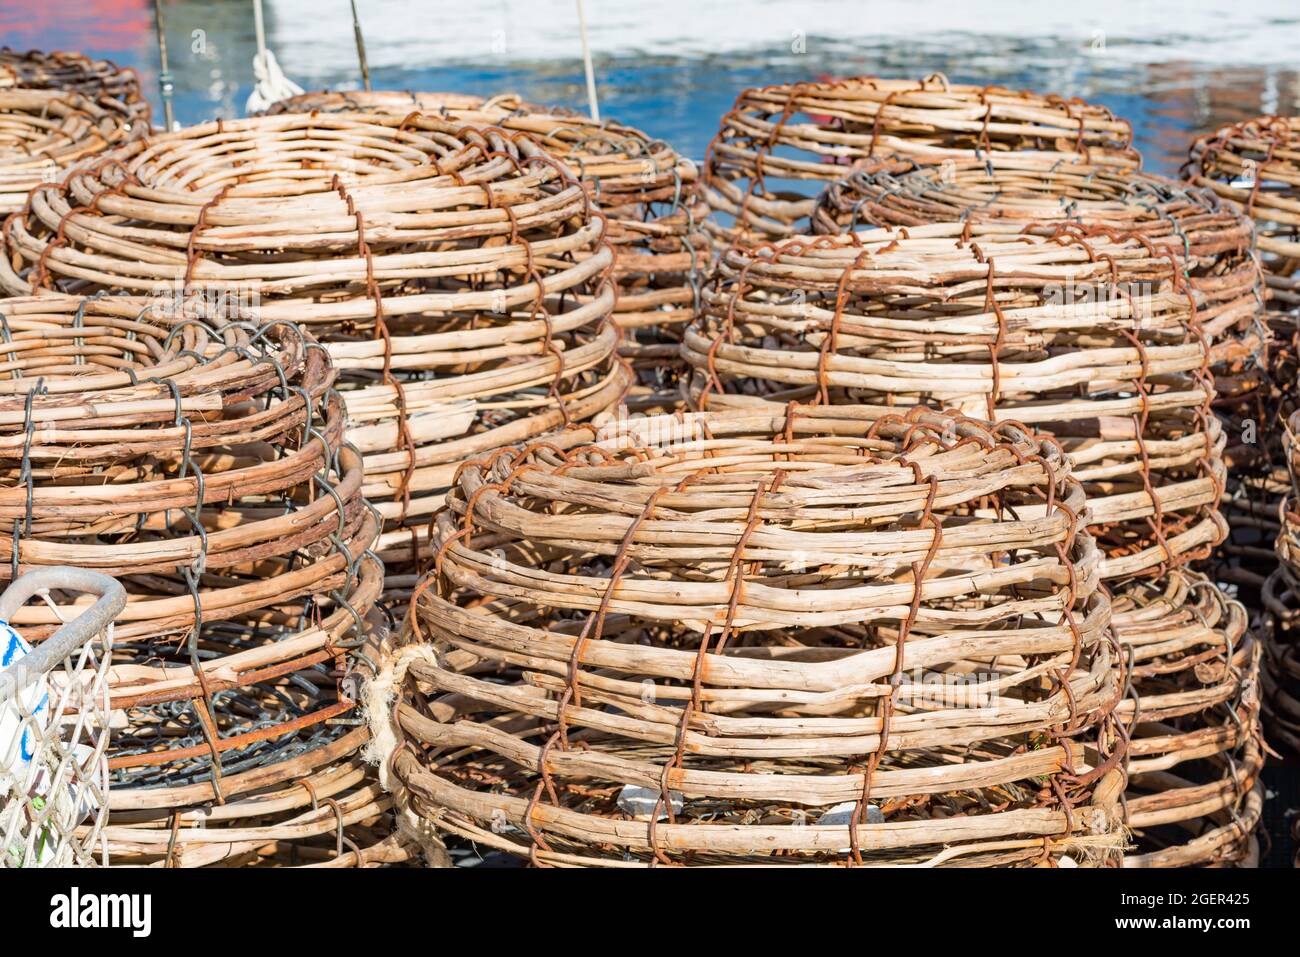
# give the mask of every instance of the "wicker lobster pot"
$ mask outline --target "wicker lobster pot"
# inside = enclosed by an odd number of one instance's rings
[[[0,280],[14,290],[110,288],[171,295],[181,288],[257,302],[263,319],[298,322],[325,342],[341,376],[353,441],[365,456],[365,493],[389,524],[379,552],[393,561],[415,558],[419,532],[437,506],[456,466],[467,457],[593,416],[617,403],[632,377],[615,355],[618,331],[606,322],[615,300],[604,218],[575,179],[528,136],[476,130],[429,115],[403,117],[377,114],[288,114],[200,126],[153,137],[33,194],[30,212],[8,222],[8,244],[21,262],[17,270],[0,265]]]
[[[1259,423],[1283,422],[1296,410],[1297,340],[1296,310],[1300,307],[1300,161],[1300,118],[1268,116],[1222,127],[1193,141],[1183,173],[1195,184],[1212,189],[1225,203],[1254,219],[1268,290],[1268,322],[1276,342],[1270,354],[1270,383],[1257,411]],[[1234,566],[1253,593],[1274,569],[1266,554],[1278,531],[1275,520],[1283,489],[1288,483],[1285,455],[1277,438],[1280,430],[1266,427],[1259,448],[1266,460],[1258,474],[1242,478],[1237,511],[1244,514],[1240,535],[1234,524]]]
[[[31,50],[24,52],[0,47],[0,89],[48,90],[74,92],[111,108],[116,106],[111,101],[125,105],[133,117],[147,128],[151,117],[151,107],[141,91],[138,75],[133,68],[123,68],[108,60],[96,60],[76,52]]]
[[[808,190],[808,185],[839,180],[855,161],[870,157],[902,157],[924,163],[977,159],[1013,152],[1025,167],[1049,168],[1059,162],[1079,159],[1109,168],[1134,169],[1141,165],[1140,155],[1131,147],[1132,127],[1102,107],[1060,97],[994,87],[951,84],[939,73],[918,82],[870,77],[749,89],[740,94],[707,151],[704,168],[705,198],[716,215],[709,223],[710,235],[720,247],[775,241],[809,232],[819,187]]]
[[[1300,265],[1300,240],[1296,239],[1300,224],[1300,117],[1267,116],[1223,127],[1192,142],[1184,172],[1193,183],[1209,188],[1256,221],[1259,247],[1272,289],[1283,308],[1300,305],[1300,290],[1294,277]]]
[[[1263,369],[1251,368],[1267,347],[1268,333],[1260,321],[1264,294],[1259,266],[1253,254],[1253,231],[1250,221],[1206,189],[1190,189],[1174,181],[1134,170],[1113,170],[1079,161],[1062,162],[1050,168],[1024,167],[1017,154],[980,161],[946,162],[938,167],[897,160],[868,161],[821,193],[813,219],[813,233],[836,235],[868,226],[911,227],[936,223],[968,222],[982,226],[981,236],[1002,230],[1008,237],[1025,231],[1052,234],[1061,224],[1074,223],[1092,231],[1135,232],[1176,259],[1199,294],[1197,319],[1212,341],[1217,404],[1240,404],[1264,383]]]
[[[17,89],[6,89],[0,84],[0,214],[9,214],[22,208],[31,188],[58,179],[67,168],[87,158],[124,143],[147,128],[147,124],[132,124],[130,112],[122,102],[103,99],[94,100],[72,92]]]
[[[554,866],[732,865],[1113,863],[1117,857],[1120,671],[1095,545],[1082,528],[1083,493],[1060,450],[1019,428],[918,411],[866,425],[808,411],[665,416],[611,425],[591,442],[562,449],[543,440],[466,465],[437,520],[438,561],[413,600],[410,623],[415,639],[382,669],[401,693],[395,708],[369,708],[394,735],[388,760],[400,803],[447,834]]]
[[[205,303],[149,303],[123,297],[52,297],[0,300],[5,332],[0,413],[0,578],[51,565],[72,565],[114,574],[129,592],[116,626],[109,700],[125,721],[113,734],[108,843],[118,863],[210,863],[237,858],[267,843],[321,833],[386,814],[389,800],[363,779],[356,753],[368,738],[342,677],[377,654],[361,650],[372,638],[383,567],[370,551],[380,522],[362,499],[362,456],[344,443],[343,407],[326,353],[293,326],[229,320]],[[58,624],[54,609],[32,605],[13,621],[28,638],[40,639]]]
[[[1076,223],[1092,231],[1134,231],[1180,262],[1190,284],[1199,294],[1196,319],[1211,340],[1216,412],[1224,422],[1227,439],[1228,497],[1237,501],[1225,511],[1231,530],[1231,554],[1216,554],[1214,560],[1225,567],[1223,576],[1256,595],[1262,580],[1253,553],[1263,544],[1254,507],[1261,500],[1254,493],[1267,482],[1272,469],[1266,433],[1271,386],[1268,375],[1269,329],[1263,321],[1264,289],[1250,220],[1206,188],[1193,188],[1139,171],[1113,170],[1078,161],[1058,163],[1049,169],[1025,166],[1015,154],[978,161],[948,161],[937,167],[901,160],[864,161],[852,174],[830,185],[822,194],[812,221],[816,233],[835,234],[867,226],[913,227],[924,224],[960,221],[978,224],[986,231],[1050,233],[1062,223]],[[1263,550],[1271,554],[1272,535]]]
[[[1236,661],[1233,681],[1211,679],[1205,657],[1226,659],[1245,626],[1239,605],[1228,616],[1219,590],[1203,580],[1192,594],[1177,566],[1206,557],[1227,531],[1216,509],[1224,478],[1222,427],[1210,411],[1210,337],[1200,323],[1207,295],[1184,280],[1182,262],[1150,239],[1068,224],[1045,235],[972,222],[904,227],[792,241],[748,255],[733,251],[724,258],[718,283],[706,291],[704,316],[684,342],[699,373],[693,400],[710,408],[756,408],[791,402],[833,403],[832,414],[849,421],[871,420],[895,404],[932,403],[1031,424],[1057,437],[1087,491],[1092,532],[1106,552],[1102,576],[1121,583],[1137,575],[1151,580],[1127,585],[1125,599],[1153,610],[1118,631],[1121,643],[1136,654],[1130,722],[1143,747],[1165,749],[1170,766],[1186,762],[1203,779],[1218,752],[1204,751],[1206,738],[1225,720],[1222,706],[1239,684],[1255,685],[1252,658]],[[1197,830],[1223,809],[1208,807],[1199,788],[1148,775],[1141,786],[1169,792],[1153,798],[1144,789],[1129,795],[1129,826],[1137,829],[1140,856],[1179,847],[1168,827]],[[1257,708],[1240,715],[1244,732],[1220,748],[1228,761],[1258,733]],[[1218,633],[1205,624],[1194,639],[1185,618],[1200,614],[1206,622],[1232,618]],[[1164,715],[1171,681],[1183,709]],[[1188,863],[1205,849],[1197,845],[1172,857]],[[1232,858],[1238,849],[1214,844],[1215,853]],[[1157,724],[1164,717],[1179,719],[1171,729]]]
[[[612,274],[618,295],[612,318],[625,335],[619,349],[642,373],[642,381],[662,392],[676,364],[681,329],[697,313],[699,292],[712,254],[702,227],[709,210],[702,200],[697,168],[662,140],[656,140],[637,129],[606,120],[599,123],[571,111],[544,108],[508,94],[486,99],[458,94],[378,92],[308,93],[275,103],[268,112],[382,112],[404,117],[418,110],[476,126],[494,126],[513,133],[526,133],[573,170],[607,219],[606,238],[617,254]]]
[[[1264,702],[1263,709],[1268,741],[1275,749],[1289,757],[1300,756],[1300,646],[1297,642],[1297,619],[1300,615],[1300,566],[1295,557],[1300,546],[1300,518],[1295,515],[1292,498],[1283,499],[1281,508],[1285,509],[1283,531],[1278,540],[1279,566],[1266,581],[1263,596],[1270,631],[1262,680]]]
[[[1268,621],[1268,638],[1263,679],[1265,727],[1268,740],[1273,747],[1291,757],[1300,756],[1300,511],[1296,506],[1297,477],[1300,473],[1300,454],[1295,437],[1300,426],[1300,412],[1296,412],[1287,422],[1282,442],[1291,484],[1277,506],[1279,530],[1275,546],[1277,565],[1264,586],[1263,598]]]
[[[1092,529],[1104,551],[1103,576],[1156,575],[1174,565],[1205,558],[1227,531],[1215,508],[1224,482],[1222,427],[1212,414],[1208,340],[1196,319],[1199,296],[1166,254],[1137,238],[1087,236],[1066,225],[1054,236],[983,234],[976,225],[946,224],[794,240],[750,254],[736,250],[723,257],[716,282],[705,291],[702,319],[687,331],[682,352],[697,371],[691,398],[699,408],[778,408],[789,402],[832,404],[843,418],[869,420],[899,406],[927,404],[959,408],[968,414],[1018,421],[1054,435],[1073,459],[1074,473],[1088,491]]]
[[[1128,762],[1129,789],[1124,807],[1134,849],[1125,855],[1125,867],[1211,866],[1243,863],[1249,852],[1262,805],[1255,789],[1263,760],[1259,718],[1259,646],[1249,634],[1245,607],[1229,599],[1205,576],[1177,569],[1162,580],[1136,580],[1120,587],[1113,598],[1113,624],[1130,662],[1130,695],[1116,710],[1129,729]]]

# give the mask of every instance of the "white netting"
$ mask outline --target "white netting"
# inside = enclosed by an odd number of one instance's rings
[[[0,622],[0,862],[6,867],[63,867],[107,864],[107,847],[101,836],[108,812],[108,752],[110,733],[109,672],[112,638],[112,623],[48,670],[16,678],[24,669],[15,667],[32,653],[33,647],[6,622]],[[55,606],[61,620],[67,616]]]

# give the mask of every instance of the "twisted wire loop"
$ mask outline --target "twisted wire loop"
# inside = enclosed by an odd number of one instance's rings
[[[0,48],[0,89],[53,90],[79,94],[106,108],[121,112],[124,106],[134,124],[138,122],[147,132],[151,117],[151,106],[142,92],[138,75],[134,68],[120,66],[107,59],[92,59],[82,53],[70,51],[19,51],[6,46]]]
[[[1026,168],[1048,168],[1057,162],[1081,159],[1108,169],[1137,169],[1142,157],[1132,147],[1132,126],[1103,107],[1053,96],[989,86],[953,84],[937,73],[920,81],[867,77],[746,89],[739,95],[707,150],[703,171],[704,197],[714,213],[706,227],[720,251],[732,245],[748,246],[807,233],[817,202],[806,184],[838,180],[856,161],[872,159],[886,164],[902,160],[928,164],[1005,158]]]
[[[1216,393],[1212,406],[1225,427],[1227,477],[1225,511],[1232,535],[1224,550],[1213,555],[1216,579],[1259,589],[1259,562],[1250,562],[1251,550],[1271,551],[1271,538],[1262,543],[1257,529],[1262,518],[1252,506],[1269,497],[1251,494],[1268,483],[1278,464],[1267,430],[1273,336],[1265,319],[1262,276],[1254,246],[1254,231],[1249,218],[1204,187],[1192,187],[1143,172],[1109,169],[1077,160],[1063,161],[1048,168],[1026,168],[1015,154],[980,161],[949,162],[940,168],[907,161],[864,163],[821,193],[813,220],[814,233],[833,234],[874,226],[911,229],[928,223],[961,222],[980,227],[979,234],[1050,233],[1067,223],[1086,233],[1135,234],[1175,260],[1197,298],[1196,321],[1211,342],[1210,367]]]
[[[1067,227],[1050,235],[986,233],[968,224],[949,223],[795,240],[750,254],[735,249],[721,260],[718,277],[705,291],[701,319],[686,330],[682,353],[696,371],[690,394],[700,408],[778,408],[791,401],[831,403],[833,415],[866,422],[904,406],[928,404],[1030,425],[1054,436],[1068,454],[1089,498],[1089,525],[1104,553],[1103,577],[1159,574],[1168,567],[1207,557],[1226,532],[1215,507],[1224,483],[1223,428],[1209,411],[1213,392],[1205,374],[1211,347],[1196,321],[1200,298],[1161,251],[1132,237],[1084,234]]]
[[[616,254],[611,276],[618,294],[611,320],[623,334],[617,351],[637,369],[639,382],[627,398],[630,409],[660,408],[675,391],[680,366],[676,346],[682,329],[694,316],[712,252],[703,226],[708,214],[696,166],[665,143],[637,129],[607,120],[598,123],[573,111],[530,104],[510,93],[486,99],[456,94],[378,91],[336,93],[312,92],[284,100],[270,107],[269,114],[379,112],[408,118],[414,113],[427,113],[474,126],[493,127],[534,138],[544,151],[572,170],[605,217],[605,238]]]
[[[465,465],[436,520],[437,565],[412,598],[410,632],[427,652],[408,658],[393,718],[398,737],[389,760],[403,807],[447,837],[514,854],[541,866],[820,865],[1114,865],[1125,840],[1117,820],[1123,740],[1116,709],[1124,687],[1096,545],[1083,528],[1084,494],[1061,450],[1014,423],[999,426],[919,409],[869,422],[839,416],[833,407],[791,406],[783,410],[667,415],[603,428],[579,427],[577,444],[536,443]]]
[[[60,564],[111,573],[127,588],[127,603],[117,620],[107,686],[109,705],[120,718],[108,757],[110,819],[102,832],[115,862],[174,866],[280,860],[289,850],[338,849],[337,828],[361,827],[344,856],[361,864],[401,855],[381,827],[390,805],[357,753],[369,737],[357,714],[355,684],[376,659],[383,566],[371,550],[380,522],[362,498],[362,455],[345,441],[343,405],[326,352],[286,322],[259,324],[245,314],[202,301],[53,295],[0,300],[11,349],[0,383],[0,513],[0,578]],[[24,606],[13,624],[33,642],[49,635],[72,596],[54,595],[56,607]]]
[[[140,136],[148,127],[147,122],[133,124],[130,112],[124,104],[107,98],[92,99],[72,91],[12,88],[7,86],[5,68],[0,60],[0,168],[0,215],[9,216],[24,208],[30,190],[41,185],[56,182],[73,166]]]
[[[7,237],[18,263],[0,266],[0,282],[16,292],[120,290],[136,295],[230,296],[257,309],[263,320],[297,322],[324,344],[336,366],[347,417],[347,438],[364,455],[364,496],[375,504],[386,526],[376,551],[397,570],[388,585],[398,601],[429,554],[424,528],[461,460],[606,412],[618,404],[633,376],[617,353],[619,330],[607,321],[617,298],[610,280],[615,256],[604,217],[569,169],[549,156],[528,133],[469,126],[428,112],[401,116],[375,112],[276,115],[197,126],[132,144],[34,193],[29,211],[9,220]]]

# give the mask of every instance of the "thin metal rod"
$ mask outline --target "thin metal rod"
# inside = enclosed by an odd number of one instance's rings
[[[364,88],[368,93],[371,89],[371,85],[363,35],[356,4],[356,0],[350,0],[352,13],[355,39]]]
[[[593,65],[588,40],[584,6],[583,0],[576,0],[581,41],[585,72],[590,116],[596,122],[600,122],[600,118]]]
[[[254,10],[255,30],[258,52],[260,54],[264,53],[266,49],[264,20],[262,0],[253,0],[254,4]]]
[[[175,124],[172,100],[173,90],[173,79],[169,70],[164,19],[161,0],[154,0],[156,28],[160,57],[160,73],[159,77],[160,89],[164,110],[164,115],[167,131],[171,131]]]

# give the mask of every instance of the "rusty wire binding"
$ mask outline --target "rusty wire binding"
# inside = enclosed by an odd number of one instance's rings
[[[773,408],[791,401],[828,404],[844,419],[871,419],[900,406],[923,404],[957,408],[968,414],[1022,422],[1054,435],[1073,459],[1074,473],[1088,491],[1092,531],[1105,553],[1103,575],[1110,580],[1135,574],[1157,576],[1172,567],[1206,557],[1227,531],[1216,507],[1224,482],[1222,427],[1211,411],[1210,341],[1196,320],[1202,295],[1185,282],[1177,262],[1142,238],[1095,235],[1066,223],[1050,236],[1006,234],[968,223],[866,231],[846,236],[803,238],[745,253],[735,249],[722,259],[716,282],[705,290],[702,318],[687,331],[682,352],[697,371],[691,399],[700,408]]]
[[[132,67],[122,67],[107,59],[92,59],[79,52],[30,50],[20,51],[7,47],[0,47],[0,89],[54,90],[77,93],[114,110],[125,104],[134,122],[139,122],[147,131],[151,117],[151,107],[142,92],[137,72]]]
[[[952,84],[937,72],[920,81],[861,77],[832,82],[803,83],[748,89],[741,93],[706,152],[703,173],[705,198],[714,213],[707,228],[719,248],[780,240],[810,232],[809,218],[816,208],[815,189],[811,196],[806,184],[838,180],[854,162],[867,158],[904,158],[924,163],[1013,157],[1021,166],[1042,168],[1077,159],[1109,168],[1140,168],[1141,157],[1132,147],[1132,126],[1105,108],[1074,99],[995,87]]]
[[[115,862],[191,866],[282,857],[286,844],[327,840],[364,863],[366,850],[348,847],[347,828],[383,820],[389,803],[356,756],[368,734],[355,715],[355,678],[374,662],[383,566],[371,550],[381,522],[362,498],[362,455],[344,441],[344,413],[327,354],[297,328],[282,322],[256,325],[234,307],[197,298],[173,301],[98,295],[91,298],[56,296],[0,301],[4,379],[0,380],[0,578],[64,563],[116,575],[129,594],[116,625],[109,703],[123,718],[110,754],[110,821],[103,832]],[[13,623],[35,641],[58,626],[57,608],[24,607]]]
[[[916,410],[870,423],[840,420],[826,409],[791,407],[784,412],[689,414],[613,424],[565,451],[542,439],[465,465],[437,522],[438,562],[411,602],[412,643],[386,661],[377,685],[399,696],[395,708],[382,694],[366,698],[387,779],[405,809],[449,836],[556,866],[917,864],[926,865],[1114,864],[1125,837],[1117,824],[1123,742],[1115,712],[1124,684],[1095,544],[1085,531],[1084,495],[1060,449],[1020,428]]]
[[[72,165],[127,142],[147,128],[147,124],[133,124],[128,109],[118,101],[94,100],[73,92],[14,89],[6,89],[0,83],[0,214],[10,214],[22,208],[30,190],[38,185],[57,181]]]
[[[530,104],[513,93],[484,98],[451,93],[376,91],[339,93],[311,92],[275,103],[267,112],[382,112],[405,117],[416,110],[474,126],[493,126],[534,137],[545,150],[569,167],[607,218],[606,238],[617,254],[612,274],[618,296],[611,319],[624,334],[618,350],[638,370],[642,384],[629,397],[630,407],[664,401],[679,372],[676,343],[684,326],[698,311],[700,289],[708,270],[712,251],[703,229],[707,215],[696,165],[664,143],[634,128],[605,119],[599,123],[572,111]]]
[[[264,319],[296,322],[324,342],[339,372],[349,417],[349,438],[365,454],[365,493],[389,525],[378,549],[386,561],[408,565],[428,554],[423,529],[462,459],[591,417],[616,405],[633,376],[615,354],[618,334],[607,321],[615,300],[605,218],[570,172],[526,134],[472,128],[428,114],[288,114],[205,124],[131,145],[33,194],[27,211],[6,221],[7,242],[21,264],[0,266],[0,282],[15,291],[118,289],[133,293],[231,295],[256,306]]]
[[[1118,586],[1113,601],[1113,627],[1130,663],[1128,695],[1117,711],[1128,730],[1128,791],[1124,802],[1125,822],[1132,833],[1133,848],[1124,858],[1125,867],[1240,866],[1249,862],[1262,809],[1262,784],[1258,781],[1264,758],[1259,716],[1259,646],[1248,629],[1246,609],[1227,597],[1205,576],[1180,568],[1163,579],[1131,581]]]

